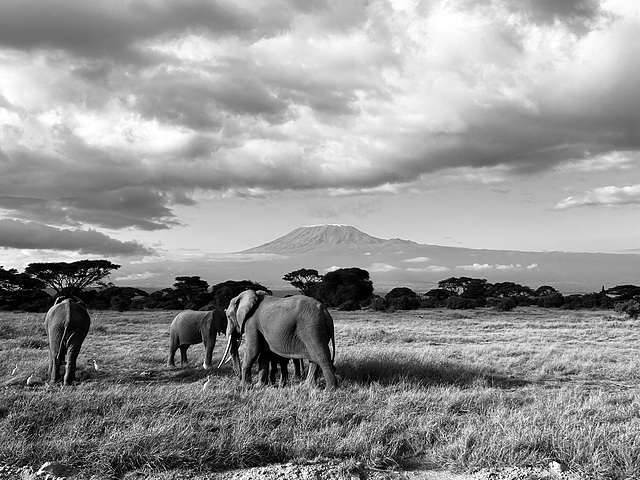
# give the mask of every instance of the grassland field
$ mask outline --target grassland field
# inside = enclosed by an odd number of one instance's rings
[[[385,313],[332,311],[336,333],[336,365],[341,387],[332,393],[294,381],[285,387],[241,387],[229,364],[211,371],[202,370],[203,345],[191,346],[188,367],[167,368],[168,328],[177,311],[90,312],[93,323],[78,360],[78,385],[63,388],[47,385],[48,347],[42,314],[0,312],[0,463],[37,466],[51,459],[75,465],[81,478],[115,478],[134,470],[182,472],[188,478],[189,473],[218,472],[241,467],[323,458],[352,459],[379,468],[406,468],[418,464],[425,468],[472,472],[486,467],[544,465],[553,459],[591,479],[640,479],[640,321],[622,318],[610,311],[568,311],[527,307],[504,313],[484,308],[470,311],[430,310]],[[30,389],[24,382],[33,372],[43,382]],[[214,363],[219,359],[226,339],[220,337],[214,352]],[[209,372],[212,386],[201,389]],[[101,370],[93,370],[94,358]],[[17,363],[18,373],[10,375]]]

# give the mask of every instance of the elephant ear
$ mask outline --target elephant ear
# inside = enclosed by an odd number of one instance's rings
[[[237,297],[238,302],[235,311],[238,324],[240,327],[240,332],[244,333],[245,322],[250,318],[253,309],[256,304],[262,300],[263,296],[261,297],[252,290],[246,290]]]

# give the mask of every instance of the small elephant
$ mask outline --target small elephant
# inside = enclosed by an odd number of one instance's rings
[[[44,325],[48,335],[50,356],[50,374],[51,382],[56,382],[60,380],[60,367],[64,362],[67,354],[66,366],[64,380],[64,385],[71,385],[75,379],[76,363],[82,344],[88,333],[90,326],[90,317],[85,307],[77,299],[59,297],[45,315]]]
[[[269,381],[272,385],[276,385],[276,380],[278,368],[280,369],[280,379],[279,386],[284,387],[288,381],[288,370],[289,358],[282,357],[274,353],[270,353]],[[302,379],[302,372],[304,368],[304,363],[303,359],[294,358],[292,359],[294,367],[294,378],[298,380]]]
[[[219,333],[225,333],[227,326],[227,318],[223,310],[217,309],[212,311],[200,311],[186,310],[181,312],[175,317],[170,326],[170,340],[168,366],[175,366],[174,360],[175,352],[180,348],[181,358],[181,365],[187,365],[187,350],[190,345],[204,342],[205,352],[205,358],[203,364],[204,369],[210,369],[213,350],[216,343],[216,338]]]
[[[335,355],[335,340],[333,319],[324,305],[311,297],[303,296],[294,296],[286,298],[273,298],[263,291],[246,290],[231,300],[226,312],[228,321],[227,330],[228,342],[219,367],[231,351],[235,365],[239,363],[237,349],[241,335],[245,335],[245,351],[241,369],[241,379],[246,384],[251,384],[251,367],[255,361],[259,360],[259,378],[261,383],[266,383],[266,379],[269,360],[268,355],[258,359],[261,354],[272,352],[286,358],[307,358],[310,363],[307,379],[308,384],[314,383],[318,365],[322,370],[328,390],[338,387],[333,363]],[[331,342],[333,351],[328,348]]]

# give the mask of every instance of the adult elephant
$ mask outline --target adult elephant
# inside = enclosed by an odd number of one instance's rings
[[[245,352],[240,370],[242,382],[251,384],[251,367],[261,354],[272,352],[286,358],[307,358],[310,363],[307,383],[314,383],[317,366],[321,367],[326,383],[327,389],[337,388],[337,381],[334,370],[335,344],[333,320],[326,307],[315,299],[305,296],[294,296],[286,298],[274,298],[261,291],[246,290],[231,300],[226,312],[228,322],[227,329],[228,343],[219,366],[223,363],[230,351],[237,366],[239,362],[237,350],[241,336],[245,334]],[[269,355],[263,355],[259,361],[259,377],[261,383],[266,383],[269,360]],[[332,353],[328,344],[332,343]]]
[[[50,378],[52,383],[60,380],[60,367],[64,362],[67,355],[64,381],[64,385],[71,385],[75,379],[76,363],[82,344],[88,333],[90,326],[90,317],[85,307],[77,299],[59,297],[46,314],[44,324],[48,336],[50,357]]]
[[[180,348],[181,360],[181,365],[185,365],[188,362],[187,357],[187,350],[190,345],[195,344],[204,343],[205,351],[205,358],[202,366],[206,369],[211,368],[212,353],[216,343],[216,338],[219,333],[225,333],[227,326],[227,318],[224,311],[220,309],[216,309],[211,311],[200,311],[186,310],[181,312],[175,317],[170,326],[170,338],[168,366],[175,366],[174,360],[175,352]]]

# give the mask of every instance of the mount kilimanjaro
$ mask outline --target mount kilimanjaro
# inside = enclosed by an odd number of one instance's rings
[[[323,274],[332,269],[358,266],[368,271],[378,291],[387,291],[397,286],[407,286],[419,292],[436,287],[438,281],[451,277],[485,278],[492,283],[511,281],[534,288],[544,285],[550,285],[565,293],[598,291],[602,288],[625,284],[637,284],[640,280],[640,255],[630,254],[577,253],[561,252],[535,252],[473,249],[422,244],[397,238],[383,239],[371,236],[352,226],[335,224],[300,227],[272,241],[238,253],[238,258],[253,257],[244,267],[253,269],[247,278],[260,279],[276,288],[288,287],[281,279],[284,274],[302,268],[313,268]],[[234,279],[240,277],[237,269]]]
[[[382,239],[371,236],[351,226],[339,224],[330,224],[328,225],[315,225],[298,228],[285,235],[265,244],[240,252],[245,254],[254,253],[291,254],[303,254],[336,250],[351,250],[367,248],[377,248],[382,249],[418,245],[410,240],[392,239]]]
[[[298,228],[274,240],[240,252],[213,254],[174,264],[170,261],[163,261],[163,270],[179,275],[188,272],[202,277],[212,284],[233,280],[251,279],[273,290],[295,290],[283,278],[284,274],[304,268],[316,269],[321,275],[338,268],[358,267],[368,271],[373,282],[376,293],[384,293],[395,287],[409,287],[420,294],[437,287],[438,281],[453,277],[483,278],[492,283],[513,282],[533,288],[549,285],[564,293],[587,293],[624,284],[640,285],[640,254],[619,254],[515,251],[473,249],[422,244],[397,238],[385,239],[374,237],[348,225],[313,225]],[[144,273],[148,265],[140,264],[138,273]]]

